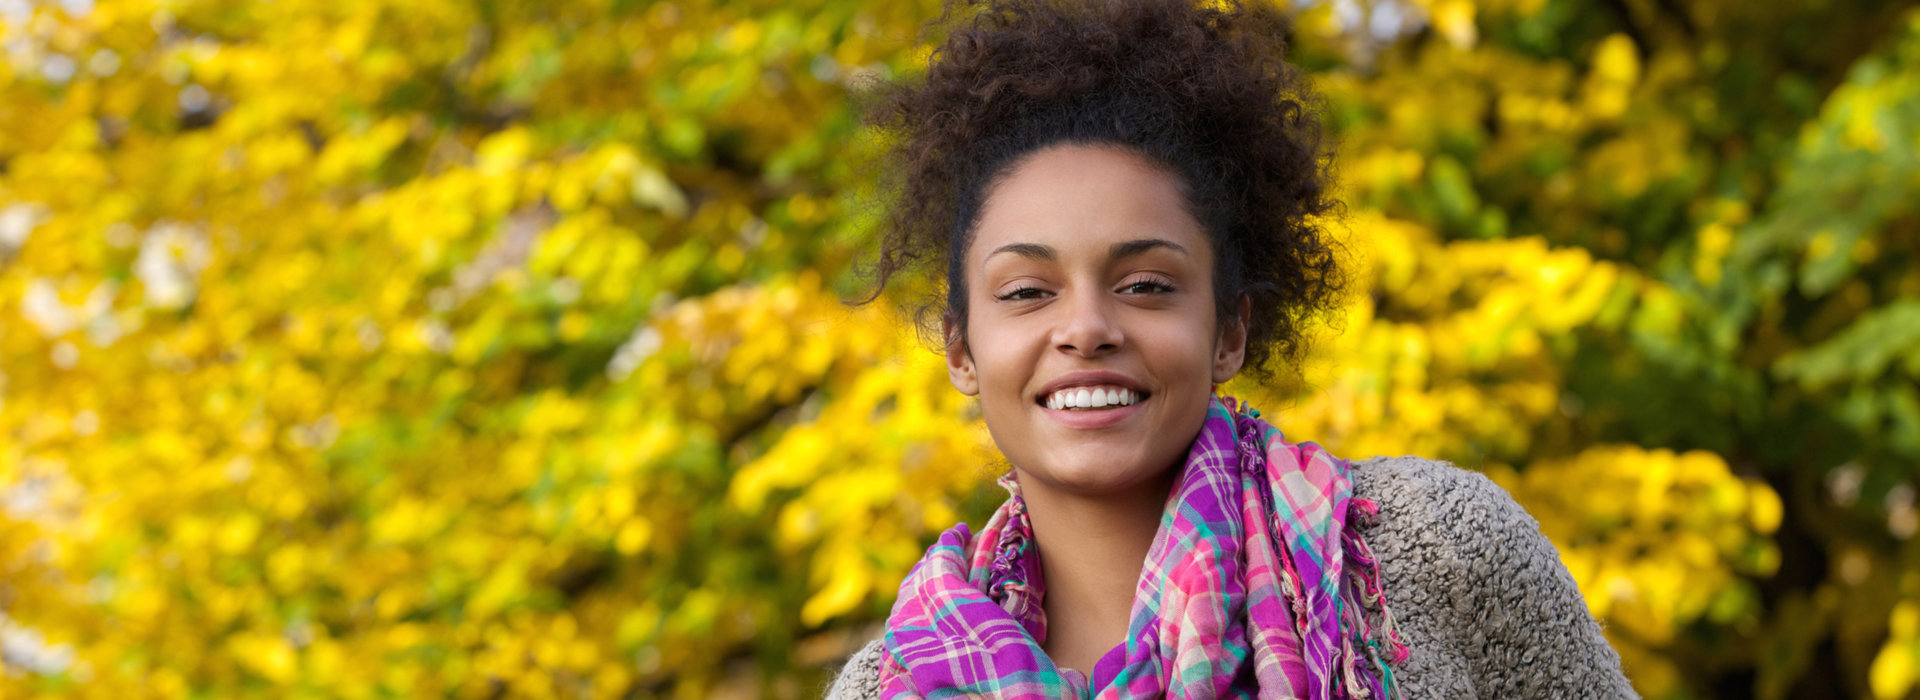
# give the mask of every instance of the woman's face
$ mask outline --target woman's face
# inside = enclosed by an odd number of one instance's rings
[[[1212,386],[1238,372],[1244,355],[1244,322],[1219,333],[1213,295],[1213,252],[1202,227],[1186,210],[1179,179],[1130,151],[1110,146],[1060,145],[1032,153],[990,191],[964,262],[969,307],[967,336],[948,348],[949,379],[960,392],[978,396],[990,434],[1028,486],[1081,495],[1104,495],[1147,486],[1182,461],[1204,421]]]

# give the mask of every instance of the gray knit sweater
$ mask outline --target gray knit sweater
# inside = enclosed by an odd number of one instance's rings
[[[1380,562],[1386,598],[1411,657],[1394,672],[1406,698],[1630,698],[1636,695],[1621,671],[1619,656],[1606,642],[1552,543],[1540,533],[1538,523],[1502,489],[1484,476],[1440,462],[1405,457],[1379,458],[1354,465],[1355,497],[1374,500],[1380,505],[1380,518],[1362,533]],[[877,697],[881,640],[875,640],[852,655],[828,692],[829,699],[863,700]]]

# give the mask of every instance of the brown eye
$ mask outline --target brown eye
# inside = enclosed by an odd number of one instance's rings
[[[1036,299],[1041,298],[1045,293],[1044,291],[1033,287],[1022,287],[996,297],[996,300],[1003,301]]]
[[[1157,294],[1173,292],[1174,288],[1166,282],[1154,279],[1146,279],[1129,283],[1121,288],[1121,293],[1130,294]]]

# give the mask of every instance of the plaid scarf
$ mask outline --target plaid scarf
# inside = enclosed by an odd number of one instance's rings
[[[881,671],[881,696],[890,700],[968,696],[995,698],[1382,698],[1398,696],[1388,661],[1398,664],[1407,657],[1382,598],[1376,563],[1356,529],[1378,511],[1372,502],[1352,498],[1349,465],[1313,443],[1288,444],[1278,430],[1230,398],[1215,398],[1173,489],[1139,580],[1122,661],[1116,668],[1105,659],[1090,676],[1057,668],[1040,647],[1046,633],[1038,559],[1024,502],[1012,474],[1000,479],[1011,495],[976,538],[963,523],[944,533],[905,580],[887,625]]]

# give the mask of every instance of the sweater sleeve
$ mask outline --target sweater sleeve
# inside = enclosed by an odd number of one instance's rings
[[[1450,531],[1464,576],[1465,600],[1456,610],[1463,618],[1462,641],[1480,653],[1472,655],[1476,689],[1481,697],[1558,698],[1637,698],[1622,671],[1619,656],[1608,644],[1553,543],[1541,533],[1538,523],[1505,490],[1480,473],[1448,467],[1438,497],[1448,502],[1441,524]]]
[[[876,700],[879,696],[879,665],[884,648],[882,639],[875,639],[854,653],[845,664],[826,693],[826,700]]]

